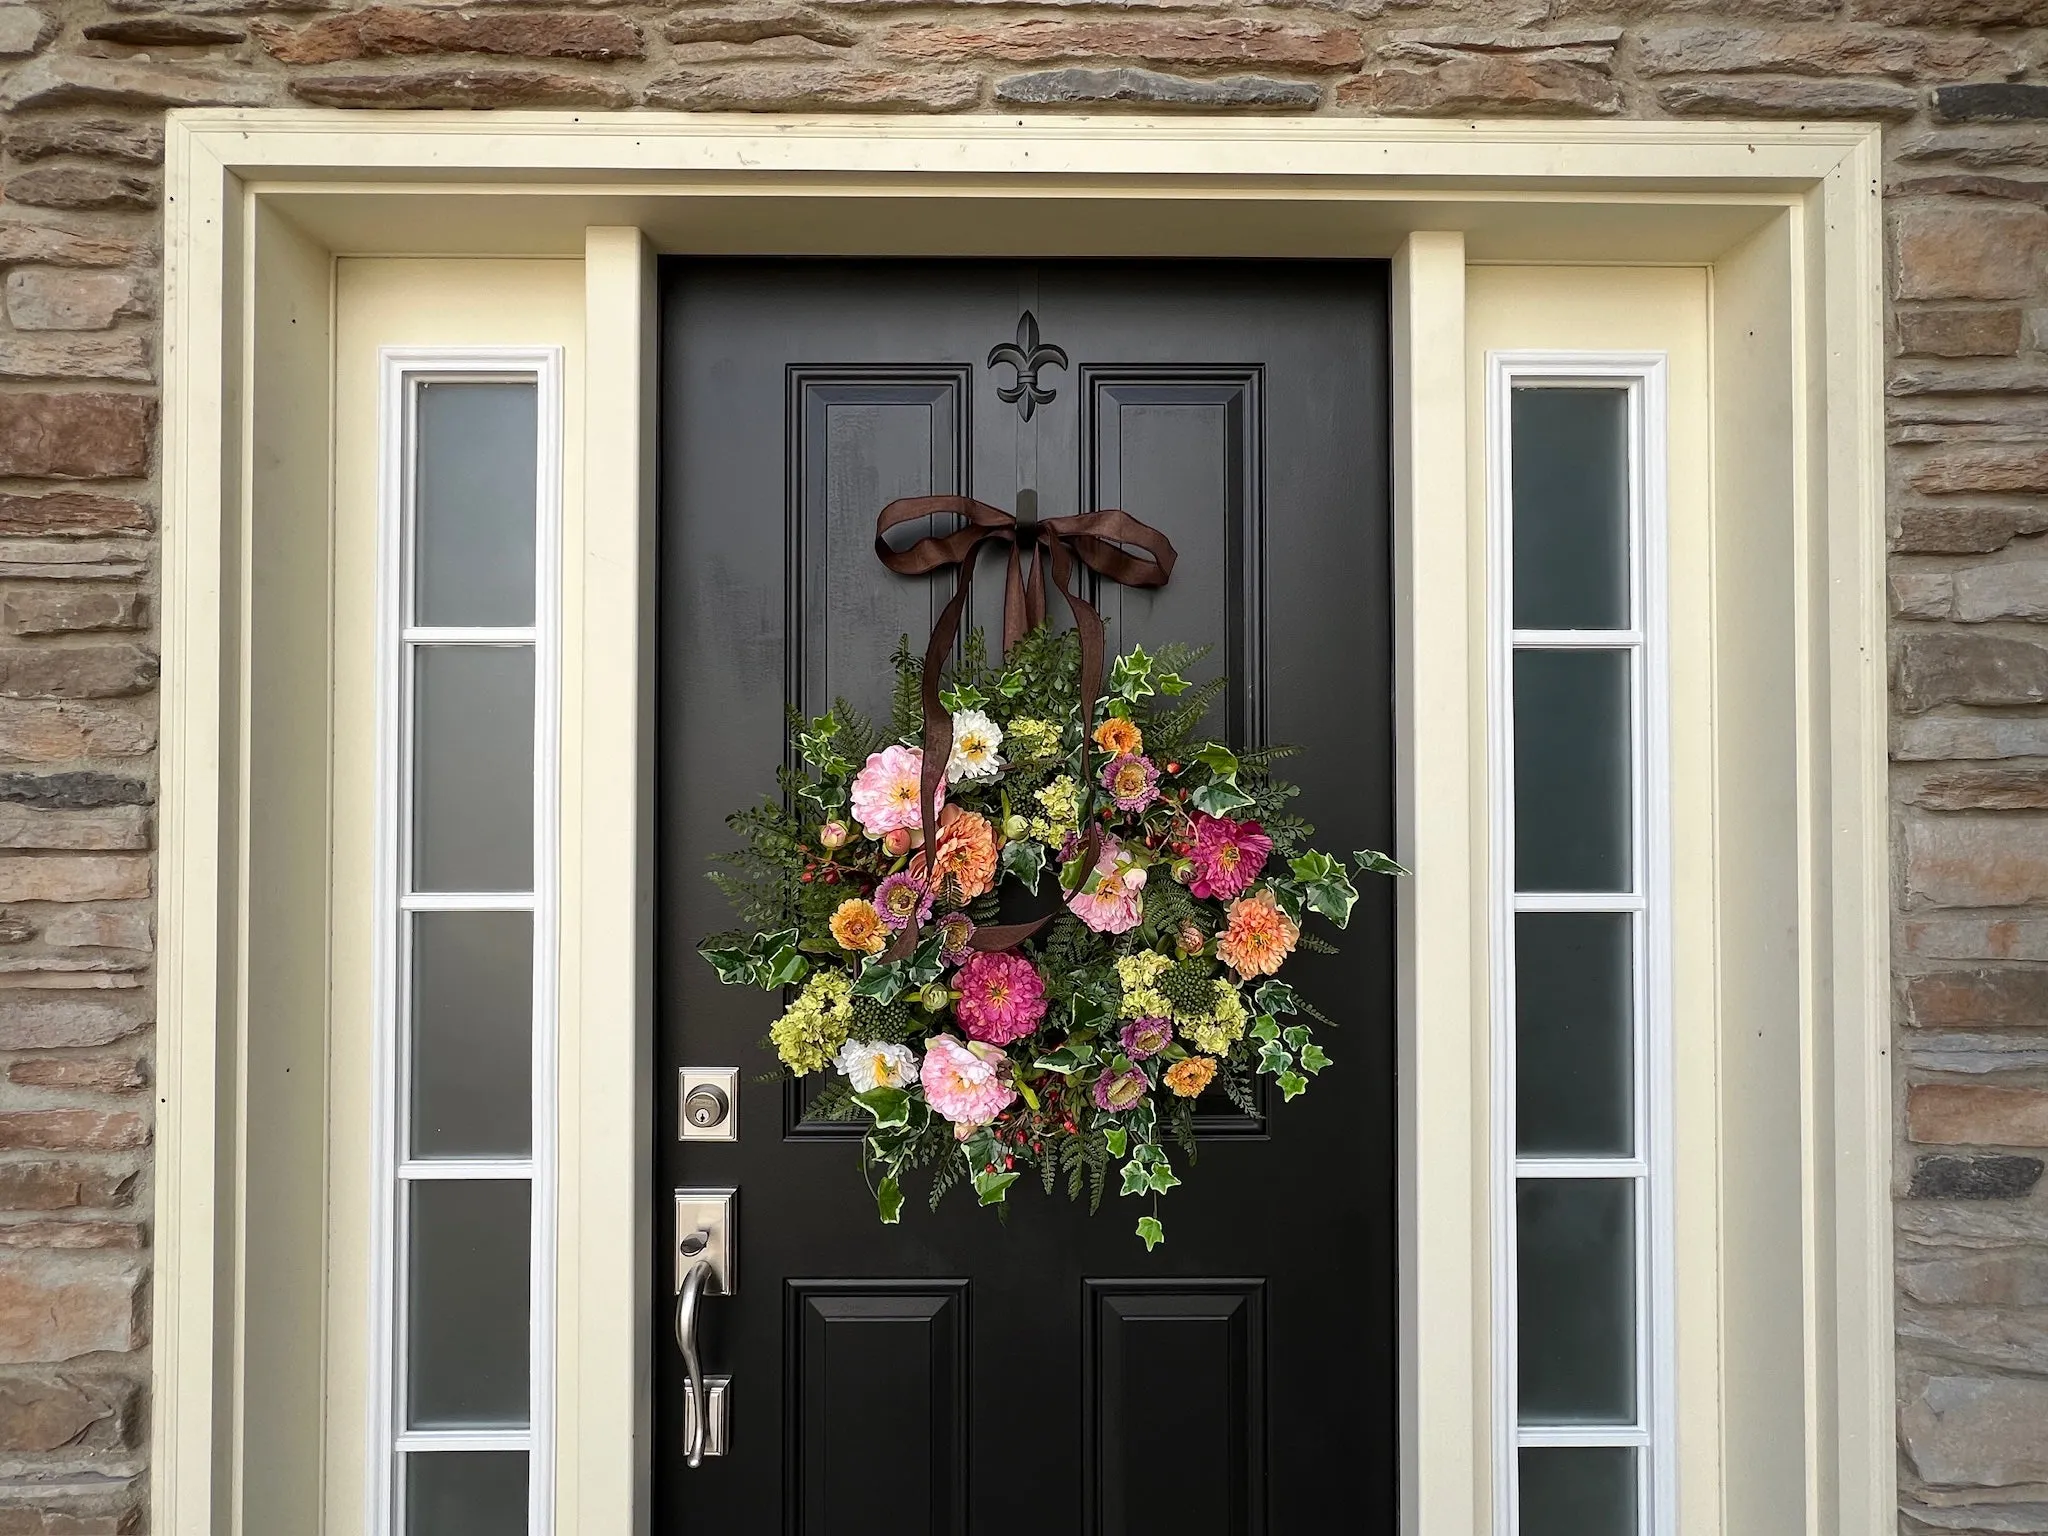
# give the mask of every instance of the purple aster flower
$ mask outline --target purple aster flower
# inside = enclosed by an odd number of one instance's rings
[[[1119,1038],[1124,1053],[1134,1061],[1145,1061],[1158,1054],[1173,1039],[1173,1025],[1169,1019],[1155,1016],[1139,1018],[1123,1025]]]
[[[1117,756],[1104,766],[1100,776],[1100,783],[1112,796],[1118,808],[1128,813],[1142,812],[1158,799],[1157,782],[1160,774],[1157,768],[1146,756],[1128,753]]]
[[[921,924],[929,920],[933,907],[933,897],[925,882],[908,871],[902,871],[885,878],[876,889],[873,901],[885,924],[893,931],[901,931],[915,918]]]
[[[937,924],[942,940],[941,958],[947,963],[958,964],[969,958],[972,952],[971,942],[976,926],[965,912],[955,910],[944,915]]]
[[[1093,1086],[1093,1098],[1096,1105],[1103,1110],[1114,1113],[1124,1112],[1136,1106],[1145,1096],[1149,1088],[1149,1083],[1143,1070],[1135,1066],[1120,1074],[1113,1069],[1105,1071]]]

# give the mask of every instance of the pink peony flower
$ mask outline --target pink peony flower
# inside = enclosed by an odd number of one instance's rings
[[[1013,953],[983,951],[974,954],[960,967],[954,982],[961,996],[954,1009],[964,1031],[974,1040],[1000,1046],[1033,1033],[1045,1017],[1047,1005],[1042,978],[1026,958]]]
[[[1238,821],[1197,812],[1194,823],[1194,836],[1185,851],[1195,867],[1188,889],[1197,898],[1228,900],[1240,895],[1261,872],[1273,844],[1257,821]]]
[[[922,750],[895,745],[870,755],[853,783],[851,793],[852,812],[866,833],[877,838],[896,830],[910,831],[919,827],[922,762]],[[941,782],[935,793],[934,815],[945,800],[945,786]]]
[[[1095,890],[1072,893],[1066,898],[1068,907],[1093,931],[1119,935],[1136,926],[1142,915],[1142,891],[1146,881],[1146,870],[1136,867],[1118,868],[1122,849],[1114,839],[1104,838],[1100,855],[1091,876]]]
[[[928,1038],[920,1077],[928,1102],[940,1115],[958,1127],[988,1125],[1018,1097],[1007,1080],[1008,1058],[997,1048],[984,1044],[962,1042],[948,1034]]]

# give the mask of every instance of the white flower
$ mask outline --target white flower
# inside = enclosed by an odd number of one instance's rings
[[[997,753],[1003,739],[1003,730],[982,711],[969,709],[956,712],[952,717],[953,744],[947,765],[948,783],[956,783],[963,779],[984,779],[994,777],[1004,767]]]
[[[882,1087],[901,1088],[917,1080],[919,1058],[905,1045],[884,1042],[848,1040],[837,1053],[834,1063],[840,1074],[849,1078],[855,1093],[866,1093]]]

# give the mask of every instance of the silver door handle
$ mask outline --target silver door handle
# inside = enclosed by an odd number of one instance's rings
[[[675,1338],[685,1366],[687,1386],[683,1432],[685,1463],[692,1470],[700,1467],[704,1458],[726,1454],[729,1378],[704,1374],[698,1342],[698,1316],[704,1295],[732,1295],[736,1287],[734,1212],[737,1191],[729,1189],[680,1189],[675,1191]]]
[[[685,1458],[687,1467],[695,1469],[701,1465],[704,1453],[709,1412],[705,1382],[696,1342],[698,1305],[707,1280],[715,1287],[716,1279],[708,1259],[697,1258],[689,1266],[678,1293],[675,1320],[675,1337],[685,1365],[689,1401],[685,1425]],[[701,1244],[708,1243],[708,1234],[700,1233],[695,1235]]]

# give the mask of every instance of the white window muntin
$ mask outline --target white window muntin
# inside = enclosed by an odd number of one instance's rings
[[[1666,360],[1662,353],[1493,351],[1486,365],[1488,636],[1488,731],[1492,873],[1490,882],[1493,1319],[1496,1536],[1521,1536],[1519,1452],[1538,1447],[1626,1447],[1636,1451],[1636,1536],[1670,1536],[1675,1529],[1674,1230],[1672,1211],[1670,824],[1666,569]],[[1523,1181],[1566,1178],[1626,1180],[1633,1185],[1634,1415],[1631,1423],[1523,1424],[1520,1411],[1517,1203]],[[1632,938],[1632,1142],[1627,1156],[1524,1156],[1519,1153],[1517,1111],[1516,917],[1526,913],[1625,913]],[[1623,651],[1629,656],[1630,878],[1621,890],[1521,892],[1516,877],[1514,666],[1517,651]],[[1622,390],[1626,393],[1627,609],[1625,625],[1613,628],[1516,628],[1514,620],[1513,392],[1518,388]]]
[[[407,1529],[407,1458],[453,1452],[524,1452],[528,1536],[546,1536],[552,1529],[555,1208],[557,852],[563,357],[560,347],[380,348],[377,714],[378,718],[373,1087],[372,1339],[367,1530],[371,1536],[401,1536]],[[408,1214],[413,1190],[430,1181],[518,1181],[529,1188],[527,1422],[517,1427],[408,1428],[407,1423],[411,1255]],[[530,1148],[526,1155],[417,1157],[411,1140],[413,936],[418,913],[508,913],[532,915]],[[427,647],[530,650],[533,660],[531,881],[522,889],[416,890],[414,779],[418,660]],[[419,407],[424,386],[467,383],[531,385],[535,415],[531,621],[519,625],[417,623]]]

